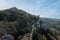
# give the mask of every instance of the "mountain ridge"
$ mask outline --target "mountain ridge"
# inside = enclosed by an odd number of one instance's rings
[[[0,38],[2,35],[9,34],[12,35],[15,38],[15,40],[24,40],[24,39],[26,40],[25,38],[28,38],[29,36],[27,36],[31,34],[31,37],[30,38],[31,38],[31,40],[48,40],[51,39],[50,36],[52,36],[52,39],[56,39],[57,38],[56,36],[59,35],[59,32],[57,33],[57,31],[60,31],[60,29],[59,28],[60,26],[59,26],[60,24],[57,21],[55,22],[55,19],[53,19],[52,20],[48,18],[43,18],[35,15],[30,14],[27,12],[23,10],[20,10],[21,9],[15,8],[15,7],[9,8],[9,9],[2,10],[0,11]],[[41,27],[44,27],[46,26],[49,25],[49,29],[48,30],[44,30],[44,29],[42,30],[42,28]],[[45,26],[42,26],[43,23]],[[49,35],[46,34],[49,33]],[[47,25],[45,25],[45,24],[47,24]],[[38,23],[37,23],[38,20]],[[20,39],[23,38],[23,39]],[[46,23],[44,24],[44,23]],[[2,30],[2,29],[4,29]],[[33,29],[35,29],[33,30]],[[58,30],[56,31],[56,30]],[[27,34],[25,35],[25,34]],[[48,39],[48,38],[50,38]],[[39,27],[38,27],[39,26]],[[3,32],[2,32],[3,31]],[[29,34],[28,33],[29,33]],[[56,37],[56,38],[55,38]]]

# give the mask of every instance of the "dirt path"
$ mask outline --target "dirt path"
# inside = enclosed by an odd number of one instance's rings
[[[20,40],[32,40],[32,37],[34,29],[34,25],[32,25],[32,31],[29,33],[24,35],[24,37]]]

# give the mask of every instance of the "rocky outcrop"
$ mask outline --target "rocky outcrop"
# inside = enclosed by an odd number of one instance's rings
[[[4,35],[0,38],[0,40],[14,40],[14,37],[12,35],[6,34]]]

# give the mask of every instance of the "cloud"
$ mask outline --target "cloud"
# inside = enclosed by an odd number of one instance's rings
[[[6,1],[8,0],[0,0],[0,10],[2,10],[12,7],[12,5],[8,4],[10,3]]]
[[[59,19],[60,10],[59,12],[60,8],[60,0],[44,0],[39,3],[39,0],[37,3],[39,7],[38,10],[39,12],[40,13],[36,12],[43,17],[46,17],[57,18]],[[39,5],[40,5],[41,6],[39,6]]]
[[[0,11],[2,9],[11,8],[9,7],[14,7],[14,6],[20,9],[22,9],[32,14],[39,15],[43,17],[50,17],[55,18],[59,18],[60,10],[60,0],[0,0]]]

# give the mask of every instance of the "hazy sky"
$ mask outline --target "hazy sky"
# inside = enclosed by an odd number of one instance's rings
[[[0,10],[5,9],[12,7],[17,7],[18,9],[22,9],[30,13],[35,15],[39,15],[43,17],[50,17],[48,18],[52,17],[50,18],[56,18],[60,19],[60,0],[0,0]]]

